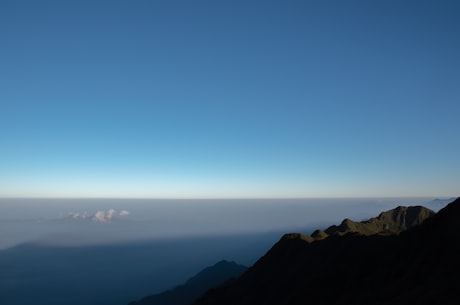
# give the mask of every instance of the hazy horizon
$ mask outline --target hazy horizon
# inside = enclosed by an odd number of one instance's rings
[[[125,199],[62,199],[0,198],[0,250],[24,243],[39,243],[66,246],[77,246],[131,242],[135,241],[194,237],[244,235],[271,233],[281,234],[293,231],[308,233],[312,230],[340,223],[345,217],[360,221],[376,216],[382,211],[394,208],[399,205],[423,205],[435,210],[443,207],[442,201],[435,201],[431,198],[370,198],[272,199]]]

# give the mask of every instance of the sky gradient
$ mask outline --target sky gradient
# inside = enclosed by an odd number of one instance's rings
[[[460,1],[17,1],[0,1],[0,197],[121,197],[144,198],[208,198],[457,196],[460,184],[460,128],[456,120],[460,111]]]

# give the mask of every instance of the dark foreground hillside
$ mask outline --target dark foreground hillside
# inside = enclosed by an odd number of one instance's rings
[[[209,291],[194,304],[198,305],[255,304],[261,305],[306,304],[368,305],[373,304],[385,305],[404,304],[460,304],[460,235],[460,199],[458,199],[419,225],[398,234],[390,234],[387,229],[372,235],[360,233],[360,225],[347,221],[340,226],[331,228],[326,232],[317,232],[315,237],[298,234],[287,234],[252,267],[235,282]],[[383,216],[392,219],[397,219],[400,212]],[[404,219],[413,219],[406,211]],[[380,224],[376,222],[372,224],[374,228]]]

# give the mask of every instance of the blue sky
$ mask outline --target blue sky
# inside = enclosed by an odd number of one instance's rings
[[[434,196],[458,196],[460,175],[458,114],[460,110],[460,5],[458,1],[5,1],[0,6],[0,197],[119,197],[186,198]]]

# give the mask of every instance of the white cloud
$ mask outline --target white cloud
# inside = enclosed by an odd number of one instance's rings
[[[117,211],[114,209],[110,209],[107,211],[97,211],[93,217],[94,218],[92,218],[94,222],[103,223],[107,223],[112,221],[117,214]],[[128,211],[123,210],[122,213],[123,211],[127,212]],[[121,216],[121,211],[120,214]]]
[[[119,212],[119,216],[127,216],[131,213],[130,212],[126,210],[122,210]]]
[[[130,212],[126,210],[122,210],[118,212],[114,209],[110,209],[106,211],[102,210],[97,211],[94,215],[89,215],[86,211],[82,213],[80,212],[71,212],[67,214],[66,218],[68,218],[78,220],[92,220],[93,222],[100,223],[108,223],[115,219],[118,216],[122,217],[126,216],[130,214]]]
[[[77,220],[85,220],[88,216],[86,211],[82,213],[78,212],[72,212],[68,213],[67,218],[69,218]]]
[[[103,211],[97,211],[93,217],[92,219],[94,222],[103,223],[107,223],[105,222],[109,221],[106,217],[106,213]]]
[[[78,219],[80,218],[80,214],[77,212],[73,212],[69,213],[68,217],[74,219]]]
[[[116,212],[116,210],[115,209],[111,209],[107,211],[106,214],[106,219],[110,220],[108,221],[112,220],[113,217]]]

